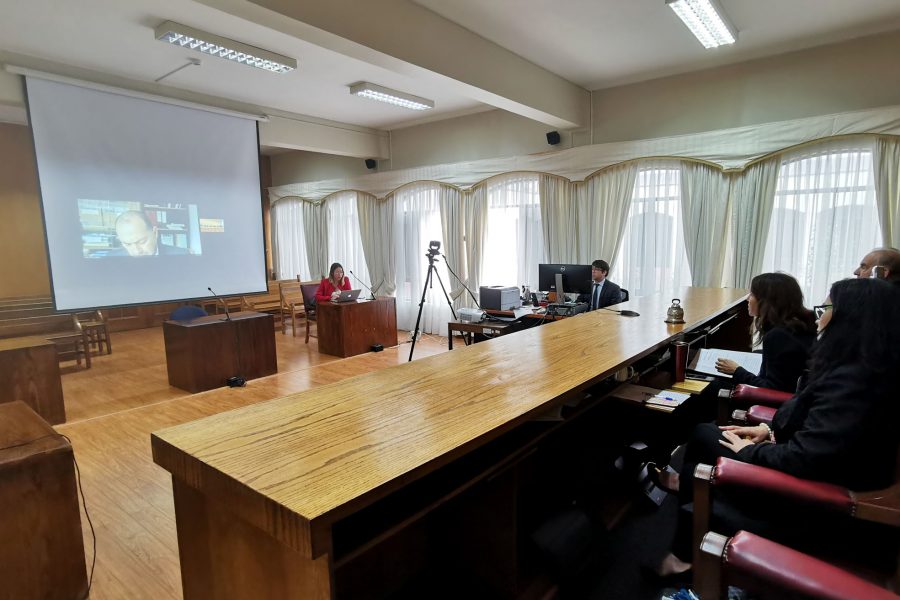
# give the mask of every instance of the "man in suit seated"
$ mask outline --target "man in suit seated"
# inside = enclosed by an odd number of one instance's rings
[[[870,252],[861,260],[859,265],[853,273],[856,278],[871,278],[874,267],[878,266],[883,268],[883,272],[879,277],[894,283],[900,283],[900,251],[895,248],[876,248]]]
[[[158,227],[152,223],[145,213],[141,211],[130,210],[121,213],[117,218],[115,226],[117,236],[122,247],[109,254],[113,256],[146,256],[169,255],[185,255],[189,253],[187,249],[160,243]]]
[[[622,299],[621,289],[618,285],[607,279],[610,268],[609,264],[603,260],[595,260],[592,264],[592,292],[589,298],[585,299],[589,304],[589,310],[594,310],[620,303]]]

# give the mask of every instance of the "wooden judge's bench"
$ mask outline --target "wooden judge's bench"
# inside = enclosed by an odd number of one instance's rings
[[[353,356],[369,352],[375,344],[379,344],[383,347],[397,346],[397,324],[395,299],[391,297],[379,297],[372,300],[363,300],[342,303],[322,302],[316,304],[316,313],[319,351],[326,354],[343,357]]]
[[[663,323],[672,296],[639,298],[618,306],[639,312],[641,317],[627,318],[608,311],[595,311],[463,348],[153,433],[153,460],[172,474],[184,597],[188,599],[285,599],[310,600],[406,597],[542,598],[550,584],[532,540],[535,528],[578,488],[576,465],[591,462],[584,448],[617,427],[605,411],[610,405],[584,393],[624,367],[646,360],[667,360],[665,350],[684,335],[726,322],[713,341],[721,347],[747,347],[746,291],[737,289],[687,288],[681,291],[686,323],[680,326]],[[582,399],[576,409],[551,422],[533,420],[573,399]]]

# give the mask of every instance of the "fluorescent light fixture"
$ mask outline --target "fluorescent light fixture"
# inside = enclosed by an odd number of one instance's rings
[[[705,48],[709,49],[724,45],[736,43],[736,32],[728,23],[721,8],[716,6],[712,0],[666,0],[666,4],[673,10]]]
[[[277,73],[287,73],[297,68],[297,60],[210,33],[195,29],[168,20],[155,29],[155,35],[156,39],[179,46],[247,65]]]
[[[414,110],[426,110],[434,107],[434,101],[401,92],[366,82],[361,82],[350,86],[350,93],[357,96],[379,101]]]

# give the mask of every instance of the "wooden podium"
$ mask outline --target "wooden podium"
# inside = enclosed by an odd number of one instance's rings
[[[88,585],[72,448],[68,442],[26,405],[20,402],[0,403],[0,504],[4,509],[0,514],[0,598],[22,600],[72,600],[85,597]]]
[[[249,380],[277,373],[273,315],[246,311],[231,314],[231,319],[226,321],[224,315],[212,315],[185,321],[164,321],[163,326],[169,384],[194,393],[224,386],[229,377],[239,375]]]
[[[23,337],[0,340],[0,403],[19,401],[23,401],[48,422],[53,425],[64,423],[66,418],[56,345],[45,338],[33,337]]]
[[[369,352],[374,344],[380,344],[385,347],[397,346],[397,324],[395,299],[391,297],[379,297],[374,300],[370,300],[342,303],[321,302],[316,305],[317,310],[318,344],[320,352],[336,356],[347,357]]]

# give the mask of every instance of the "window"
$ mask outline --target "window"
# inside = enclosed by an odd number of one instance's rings
[[[283,199],[273,204],[271,211],[271,217],[274,259],[274,265],[278,279],[291,279],[300,276],[302,280],[309,280],[311,276],[305,244],[304,225],[301,200],[289,199]]]
[[[538,264],[543,262],[544,250],[540,205],[539,178],[537,174],[518,174],[492,179],[487,184],[488,215],[486,226],[486,238],[482,267],[482,285],[529,286],[536,290],[538,282]]]
[[[629,291],[631,297],[651,295],[660,292],[675,294],[683,286],[691,286],[691,277],[684,242],[680,190],[680,170],[676,164],[651,163],[641,168],[636,178],[631,208],[625,226],[625,230],[616,262],[611,268],[610,279]]]
[[[327,212],[328,234],[328,259],[329,265],[334,262],[341,263],[353,289],[363,289],[363,296],[367,293],[361,285],[360,280],[369,286],[371,281],[364,253],[361,239],[357,205],[357,192],[342,192],[326,199],[324,205]],[[348,273],[352,270],[353,274]]]
[[[861,258],[871,249],[880,245],[881,236],[875,201],[874,177],[871,149],[859,146],[848,146],[846,140],[794,155],[782,163],[779,173],[763,265],[763,272],[784,271],[796,277],[803,291],[806,305],[810,306],[824,299],[832,283],[850,276]]]

